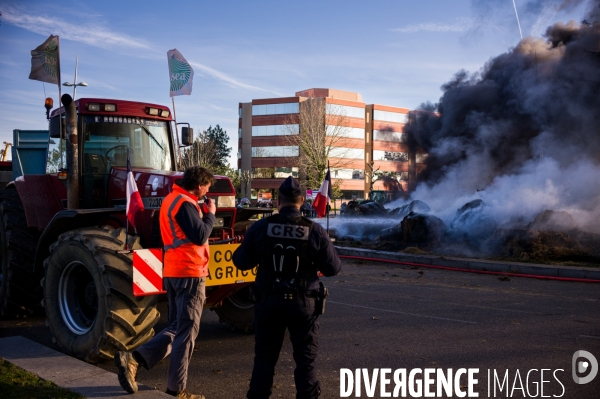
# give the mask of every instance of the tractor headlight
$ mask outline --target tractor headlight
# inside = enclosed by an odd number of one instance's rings
[[[220,196],[217,203],[220,208],[234,208],[235,206],[235,196]]]

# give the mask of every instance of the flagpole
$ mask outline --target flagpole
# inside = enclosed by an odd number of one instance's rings
[[[76,54],[76,62],[74,78],[73,85],[74,88],[73,101],[75,101],[76,95],[77,79],[78,61],[78,54]]]
[[[63,126],[62,119],[61,105],[62,101],[61,78],[60,61],[60,38],[61,37],[57,36],[58,48],[58,76],[58,80],[59,102],[58,100],[59,108],[59,133],[60,137],[59,142],[59,147],[62,154],[63,148],[63,141],[60,139],[63,139],[63,131],[62,126]],[[64,169],[63,161],[63,157],[61,155],[61,169]],[[66,141],[66,136],[64,138]]]
[[[329,237],[329,211],[327,210],[327,206],[329,206],[329,204],[330,198],[328,198],[328,202],[326,208],[327,213],[326,211],[327,229],[327,234]],[[328,173],[329,171],[329,161],[328,159]],[[331,184],[331,177],[329,180],[329,184]],[[328,187],[328,191],[331,190],[331,187]]]
[[[126,233],[125,246],[125,250],[128,250],[128,246],[129,226],[129,220],[127,212],[127,204],[130,200],[130,199],[127,194],[131,195],[131,193],[127,193],[127,189],[128,185],[126,183],[126,210],[125,214],[126,218]],[[130,167],[130,150],[128,146],[127,151],[127,173],[126,177],[127,181],[129,179]]]
[[[174,97],[170,97],[172,98],[173,112],[173,117],[175,125],[175,134],[177,141],[177,154],[179,161],[179,168],[181,171],[182,167],[181,162],[182,162],[181,157],[181,149],[178,131],[176,119],[176,112],[175,108]]]

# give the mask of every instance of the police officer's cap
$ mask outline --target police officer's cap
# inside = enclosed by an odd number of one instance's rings
[[[302,191],[298,182],[298,181],[291,176],[289,176],[281,185],[279,188],[279,194],[289,198],[293,198],[302,196]]]

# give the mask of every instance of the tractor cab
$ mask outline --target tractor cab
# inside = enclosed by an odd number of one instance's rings
[[[81,195],[80,207],[84,209],[112,207],[109,188],[111,174],[115,168],[126,168],[128,156],[133,171],[175,171],[170,111],[162,106],[118,100],[88,99],[83,98],[76,101],[78,116],[77,124],[78,130]],[[61,133],[59,119],[63,114],[60,109],[53,112],[50,124],[50,136],[47,165],[47,173],[56,173],[65,168],[66,138],[64,124]]]

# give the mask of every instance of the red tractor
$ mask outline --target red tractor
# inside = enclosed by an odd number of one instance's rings
[[[67,354],[92,362],[111,359],[116,350],[131,350],[148,341],[154,334],[153,327],[160,317],[157,308],[159,295],[135,296],[133,292],[132,250],[144,248],[162,248],[158,217],[162,200],[184,173],[177,171],[176,150],[172,130],[172,114],[166,106],[118,100],[82,98],[74,102],[69,95],[63,95],[63,106],[50,114],[49,131],[15,131],[13,151],[13,179],[0,194],[0,313],[9,317],[33,312],[41,302],[46,311],[47,322],[57,342]],[[223,322],[244,330],[250,330],[254,312],[248,288],[254,278],[253,273],[239,272],[231,264],[231,255],[241,238],[234,233],[236,214],[234,186],[227,177],[218,176],[208,194],[217,204],[216,223],[210,239],[211,245],[210,275],[207,281],[207,307],[215,310]],[[146,209],[137,213],[135,227],[126,234],[125,200],[128,151],[133,173]],[[183,145],[191,144],[192,130],[183,128]]]

